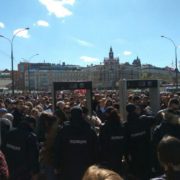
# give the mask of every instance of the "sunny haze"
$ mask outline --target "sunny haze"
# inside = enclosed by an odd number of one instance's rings
[[[141,59],[141,64],[151,64],[160,67],[170,66],[175,68],[175,46],[177,46],[178,66],[179,67],[180,23],[179,19],[180,15],[179,6],[180,8],[180,0],[88,0],[31,0],[27,1],[21,0],[7,0],[1,2],[0,9],[0,35],[4,36],[0,38],[0,69],[11,69],[10,46],[10,39],[12,41],[13,33],[17,33],[13,41],[14,57],[14,69],[17,69],[17,64],[21,61],[27,61],[33,63],[40,62],[59,63],[74,64],[82,66],[86,66],[92,64],[99,64],[103,62],[104,57],[108,56],[110,46],[112,46],[115,56],[120,58],[120,63],[128,62],[132,63],[137,56]],[[27,27],[31,28],[28,30],[23,30],[18,33],[19,29]],[[173,40],[174,44],[169,40],[161,37],[162,35]],[[7,37],[9,40],[2,38]]]

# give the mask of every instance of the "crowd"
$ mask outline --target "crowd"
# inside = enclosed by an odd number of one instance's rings
[[[178,94],[161,94],[160,99],[160,105],[161,109],[156,113],[152,112],[150,105],[148,92],[137,94],[129,93],[126,107],[127,115],[127,119],[125,122],[121,117],[119,110],[121,105],[117,91],[97,91],[93,92],[92,103],[92,113],[89,112],[85,94],[80,92],[60,91],[56,96],[56,104],[53,109],[52,94],[31,94],[5,95],[0,97],[0,180],[41,180],[111,180],[148,180],[152,179],[159,180],[180,180],[180,98]]]

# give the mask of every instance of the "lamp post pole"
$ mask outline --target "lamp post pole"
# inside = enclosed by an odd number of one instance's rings
[[[178,72],[177,59],[177,46],[174,41],[170,38],[165,36],[161,36],[161,37],[166,39],[172,42],[173,45],[175,49],[175,78],[176,92],[178,89]]]
[[[11,71],[12,85],[12,95],[14,95],[14,62],[13,47],[13,43],[14,39],[18,33],[23,32],[21,31],[29,30],[28,26],[27,28],[25,28],[21,29],[14,34],[12,38],[12,39],[7,38],[6,36],[0,35],[0,37],[4,38],[4,39],[8,40],[9,44],[10,42],[11,50]]]

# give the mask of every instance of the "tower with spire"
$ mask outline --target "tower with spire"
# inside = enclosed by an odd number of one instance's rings
[[[101,73],[105,75],[101,75],[101,79],[103,86],[111,89],[114,89],[116,85],[116,83],[119,79],[119,74],[120,68],[119,59],[118,57],[114,57],[113,49],[111,45],[110,47],[109,54],[109,56],[104,58],[104,66],[102,66]]]
[[[113,50],[111,45],[109,53],[109,57],[105,57],[104,60],[104,65],[116,65],[114,64],[119,65],[119,58],[118,57],[114,58],[114,55]]]
[[[109,59],[113,59],[114,58],[114,54],[112,48],[113,47],[110,47],[109,58]]]

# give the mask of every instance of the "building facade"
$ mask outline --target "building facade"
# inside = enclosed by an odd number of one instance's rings
[[[11,72],[8,70],[3,70],[5,71],[0,71],[0,88],[6,88],[11,87],[12,82],[11,77]]]
[[[155,67],[151,65],[141,65],[141,61],[138,57],[134,60],[132,64],[127,63],[120,63],[119,57],[114,57],[114,53],[112,47],[110,47],[108,57],[105,57],[102,63],[85,67],[81,67],[76,65],[67,65],[63,62],[62,64],[40,63],[27,63],[23,62],[18,65],[19,80],[15,87],[25,91],[27,90],[30,91],[34,90],[41,91],[51,91],[53,82],[74,81],[92,81],[93,85],[93,88],[100,89],[113,89],[118,88],[118,84],[119,80],[124,79],[161,79],[165,78],[170,77],[168,81],[172,82],[176,72],[172,71],[171,72],[166,68],[161,68]]]
[[[103,64],[97,65],[93,65],[85,67],[82,67],[74,65],[65,65],[65,63],[61,64],[40,63],[28,64],[28,69],[26,65],[24,68],[24,85],[25,89],[34,90],[51,90],[53,81],[54,82],[73,81],[92,81],[93,83],[93,88],[104,89],[112,89],[116,88],[118,80],[126,78],[127,79],[139,79],[139,69],[133,65],[127,64],[120,64],[119,59],[118,57],[114,57],[113,51],[111,46],[109,53],[109,56],[104,58]]]

